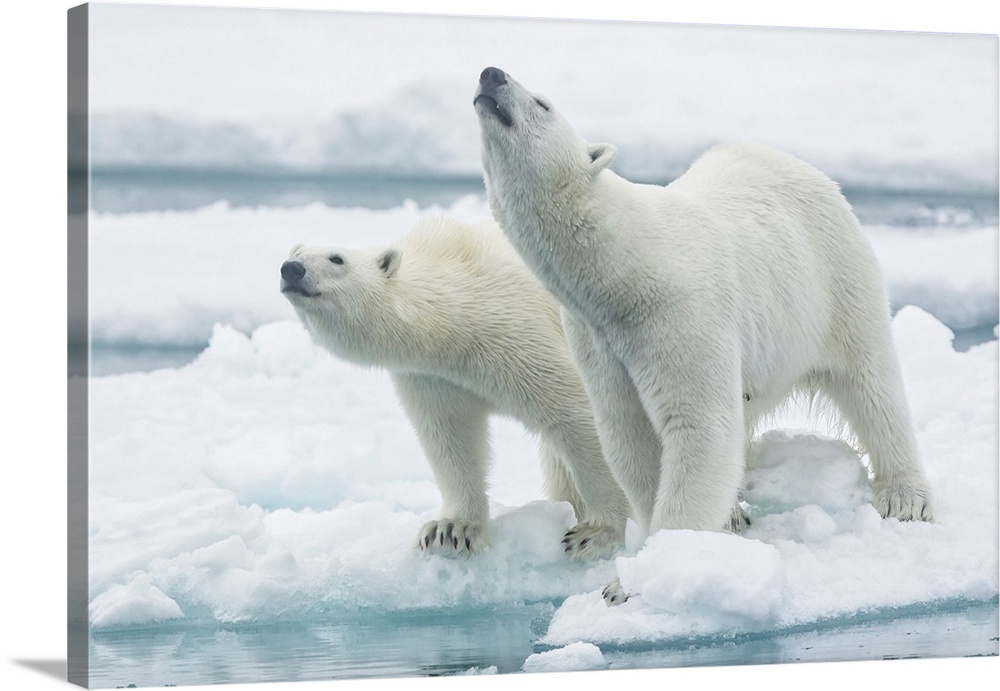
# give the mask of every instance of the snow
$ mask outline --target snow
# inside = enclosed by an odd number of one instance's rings
[[[590,643],[576,642],[562,648],[533,654],[526,659],[522,669],[526,672],[555,672],[584,671],[606,669],[609,665],[598,647]]]
[[[474,667],[470,668],[463,672],[459,672],[454,676],[469,676],[490,675],[494,675],[498,673],[498,668],[495,666],[484,667],[486,668]]]
[[[93,601],[90,608],[92,625],[99,628],[116,625],[145,624],[154,624],[183,617],[180,607],[176,603],[150,582],[148,575],[139,574],[126,585],[118,584],[112,586],[104,593]]]

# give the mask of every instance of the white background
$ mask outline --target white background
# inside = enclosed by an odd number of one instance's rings
[[[19,690],[63,688],[61,666],[65,661],[66,520],[65,177],[66,10],[76,3],[53,0],[7,5],[0,25],[4,92],[2,192],[4,215],[3,312],[7,317],[0,340],[5,400],[2,430],[8,442],[1,448],[3,530],[0,624],[3,646],[0,656],[0,687]],[[603,3],[512,0],[477,7],[458,2],[423,0],[415,8],[389,1],[213,1],[212,5],[449,13],[464,13],[791,26],[997,33],[999,12],[981,0],[952,0],[932,3],[849,0],[822,4],[758,0],[751,2],[712,0],[658,6],[646,0],[618,0]],[[930,660],[611,672],[550,676],[546,675],[355,682],[318,682],[225,686],[233,691],[284,689],[413,689],[534,688],[564,683],[686,688],[724,684],[754,688],[834,688],[855,684],[871,689],[906,684],[920,687],[993,688],[1000,670],[1000,658],[953,661]]]

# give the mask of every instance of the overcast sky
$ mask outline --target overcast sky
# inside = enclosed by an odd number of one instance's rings
[[[901,94],[918,90],[909,100],[922,103],[939,99],[969,100],[969,93],[996,91],[996,37],[815,30],[728,28],[625,22],[464,18],[356,13],[93,3],[91,7],[91,104],[94,109],[134,108],[236,119],[328,112],[382,99],[405,83],[433,80],[465,80],[471,96],[480,69],[493,63],[538,85],[536,91],[553,91],[568,81],[568,93],[587,90],[604,100],[641,99],[667,91],[689,100],[709,91],[759,92],[761,97],[803,85],[816,92],[828,84],[857,84]]]
[[[480,70],[489,64],[502,67],[530,89],[547,95],[578,129],[613,138],[633,134],[674,136],[696,142],[748,138],[828,157],[839,150],[856,157],[945,161],[949,167],[974,168],[978,178],[995,179],[997,140],[997,41],[995,36],[803,29],[778,29],[574,20],[533,20],[150,5],[91,4],[90,106],[95,110],[145,110],[196,122],[227,121],[292,125],[321,123],[332,114],[358,108],[390,108],[401,89],[415,85],[433,87],[451,107],[468,101],[469,126],[475,127],[471,101]]]

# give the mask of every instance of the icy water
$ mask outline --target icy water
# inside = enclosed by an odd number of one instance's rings
[[[312,680],[518,672],[528,656],[541,650],[533,642],[543,634],[554,609],[549,603],[495,611],[362,616],[335,622],[275,625],[256,627],[164,629],[108,633],[91,637],[91,685],[96,687],[151,686],[291,680]],[[920,614],[873,616],[871,621],[843,620],[804,630],[731,638],[686,639],[642,647],[601,648],[610,669],[646,668],[983,656],[998,654],[998,611],[996,605],[958,603]]]
[[[223,626],[213,623],[185,623],[93,633],[90,639],[90,682],[95,688],[150,687],[193,684],[449,675],[469,673],[517,673],[530,655],[546,650],[538,645],[559,603],[544,602],[503,608],[439,610],[410,613],[365,612],[330,620]],[[998,654],[998,604],[962,601],[896,611],[880,611],[802,627],[740,637],[704,637],[617,648],[600,646],[610,668],[648,668],[936,657],[994,656]],[[433,203],[445,207],[465,194],[482,194],[482,181],[473,178],[425,180],[194,178],[152,174],[141,176],[94,176],[92,199],[95,212],[118,213],[195,209],[223,198],[235,206],[298,206],[319,201],[331,206],[358,206],[374,209],[392,208],[411,198],[422,208]],[[981,227],[998,223],[996,195],[847,189],[846,193],[863,223],[922,229],[941,227]],[[95,343],[91,352],[91,375],[181,367],[195,359],[202,348],[175,344],[112,347]],[[956,350],[995,338],[991,323],[956,333]]]

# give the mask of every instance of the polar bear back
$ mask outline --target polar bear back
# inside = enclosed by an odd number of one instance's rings
[[[490,299],[490,305],[499,304],[495,296],[523,294],[525,290],[532,294],[541,293],[541,301],[549,305],[548,311],[558,319],[558,304],[545,293],[537,279],[529,272],[495,223],[488,221],[472,225],[461,225],[446,217],[430,216],[397,242],[403,258],[396,280],[396,292],[430,299],[430,295],[437,295],[437,301],[455,310],[460,304],[472,307],[476,313],[482,313],[483,299]]]
[[[788,154],[757,145],[727,143],[707,151],[683,175],[665,187],[631,183],[605,170],[594,189],[628,210],[619,212],[614,204],[604,203],[621,217],[627,213],[634,219],[621,232],[633,234],[627,247],[644,247],[646,251],[619,258],[609,251],[608,264],[625,264],[631,269],[609,284],[611,295],[665,295],[669,298],[649,303],[664,312],[648,316],[655,323],[669,322],[674,330],[690,330],[690,339],[720,338],[727,334],[737,339],[748,388],[781,389],[808,366],[828,359],[822,350],[836,345],[845,329],[856,328],[858,312],[889,311],[877,261],[838,186],[815,168]],[[686,303],[699,305],[697,317],[675,318]],[[616,279],[614,271],[605,270],[602,276],[605,281]]]
[[[832,253],[873,256],[858,224],[837,184],[815,168],[793,156],[764,146],[748,144],[727,144],[714,147],[698,159],[685,173],[666,188],[684,196],[712,213],[712,220],[741,251],[753,251],[755,247],[771,248],[777,243],[789,245],[810,245],[824,264],[828,263]]]
[[[803,327],[817,330],[804,340],[825,342],[835,336],[838,329],[845,328],[844,319],[856,324],[857,304],[862,303],[866,313],[883,311],[888,303],[877,260],[839,186],[815,168],[788,154],[759,145],[734,144],[715,147],[698,160],[689,171],[670,186],[674,191],[698,199],[702,208],[711,209],[712,224],[731,248],[725,255],[730,262],[737,310],[754,310],[757,322],[771,328],[771,321],[788,322],[788,329],[769,331],[793,338]],[[703,244],[703,251],[718,254],[718,248]]]
[[[497,225],[491,221],[465,226],[445,217],[429,217],[397,243],[403,258],[392,291],[403,314],[398,318],[422,323],[420,329],[428,338],[432,332],[448,339],[454,348],[473,348],[488,338],[497,343],[524,339],[526,345],[537,339],[550,343],[553,336],[562,336],[558,302],[546,292],[536,277],[526,268]]]

